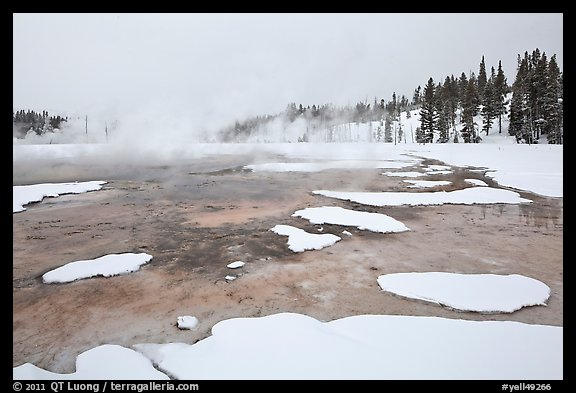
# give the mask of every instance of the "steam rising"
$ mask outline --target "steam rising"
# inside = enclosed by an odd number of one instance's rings
[[[280,113],[288,103],[350,105],[363,101],[372,102],[375,97],[389,99],[393,92],[410,98],[414,89],[432,76],[436,80],[478,64],[483,54],[491,65],[500,59],[510,75],[515,68],[516,54],[537,46],[557,55],[562,68],[563,38],[562,14],[284,14],[13,14],[13,109],[47,110],[52,114],[76,118],[65,133],[47,136],[48,141],[31,138],[36,143],[106,142],[124,145],[159,145],[218,141],[217,130],[251,116]],[[297,138],[308,125],[299,120],[285,128],[279,119],[251,138],[255,141],[263,140],[264,131],[283,132],[288,142]],[[439,52],[439,45],[422,45],[423,30],[429,42],[445,42],[449,52]],[[489,41],[490,46],[469,45]],[[110,133],[106,141],[105,128],[107,123]],[[86,115],[88,119],[88,135],[85,129]]]

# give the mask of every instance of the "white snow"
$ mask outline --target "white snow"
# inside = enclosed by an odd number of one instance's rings
[[[351,235],[353,234],[348,231],[344,230],[343,232],[342,230],[342,234],[346,235],[347,236],[353,236]]]
[[[232,281],[236,279],[238,277],[230,275],[226,275],[225,278],[225,280],[230,281]]]
[[[297,217],[301,217],[307,219],[314,224],[322,224],[326,223],[331,224],[349,226],[354,226],[361,230],[366,230],[383,233],[398,232],[402,232],[411,230],[402,223],[389,216],[378,213],[374,213],[345,209],[340,207],[324,206],[325,207],[308,208],[296,211],[292,216]]]
[[[367,205],[375,206],[426,205],[459,204],[490,204],[503,203],[508,204],[531,203],[529,199],[521,198],[519,194],[513,191],[506,190],[487,187],[472,187],[464,189],[451,191],[425,192],[409,193],[411,192],[343,192],[324,190],[313,191],[314,194],[343,200],[347,200]]]
[[[244,166],[245,169],[250,169],[255,172],[261,172],[265,171],[274,172],[316,172],[331,169],[367,169],[374,168],[378,169],[389,168],[401,168],[412,165],[417,161],[406,161],[402,162],[398,161],[370,161],[348,160],[343,160],[339,161],[307,162],[289,162],[275,163],[253,164]]]
[[[108,183],[104,181],[88,181],[86,182],[62,183],[52,183],[36,184],[21,186],[13,186],[13,213],[26,210],[23,206],[30,203],[42,201],[44,197],[57,197],[63,194],[77,194],[101,189],[103,184]]]
[[[111,277],[110,276],[126,274],[139,270],[140,266],[147,263],[152,259],[151,255],[144,253],[125,253],[121,254],[110,254],[91,260],[83,260],[72,262],[50,271],[43,275],[43,279],[44,283],[65,283],[97,276]]]
[[[227,265],[228,268],[234,269],[239,268],[245,265],[246,264],[242,261],[236,261]]]
[[[472,321],[431,317],[372,315],[352,316],[324,323],[303,314],[282,313],[258,318],[234,318],[217,323],[212,329],[212,335],[192,345],[170,344],[145,349],[153,355],[159,369],[178,379],[194,380],[207,379],[395,379],[403,380],[424,379],[510,379],[556,380],[563,378],[563,327],[533,325],[508,321]]]
[[[145,356],[150,359],[153,364],[156,365],[164,360],[168,356],[182,349],[190,348],[190,345],[185,343],[169,343],[165,344],[149,343],[140,343],[132,346],[133,349],[139,352]]]
[[[303,314],[281,313],[258,318],[236,318],[219,322],[212,329],[212,335],[192,345],[181,343],[155,344],[137,344],[132,347],[141,353],[115,345],[105,345],[94,348],[78,356],[76,374],[57,374],[35,367],[29,363],[13,368],[13,379],[167,379],[166,375],[152,367],[152,363],[176,379],[192,380],[265,379],[271,380],[288,379],[321,379],[472,380],[476,379],[541,380],[558,380],[563,378],[563,327],[534,325],[508,321],[471,321],[433,317],[373,315],[352,316],[324,323]]]
[[[428,175],[442,175],[449,174],[453,173],[453,171],[447,170],[432,170],[434,171],[429,171],[425,174]]]
[[[332,234],[311,234],[299,228],[287,225],[277,225],[270,230],[280,235],[288,236],[288,243],[289,249],[295,252],[303,252],[306,250],[319,250],[334,244],[342,238]]]
[[[199,321],[197,317],[191,316],[178,316],[177,319],[177,325],[179,329],[186,329],[191,330],[197,328]]]
[[[427,173],[424,173],[412,171],[409,171],[405,172],[386,172],[382,173],[383,175],[395,177],[419,177],[427,175]]]
[[[423,169],[426,171],[441,171],[450,170],[451,168],[450,166],[442,165],[429,165]]]
[[[550,295],[550,288],[545,284],[535,279],[517,274],[509,275],[483,274],[462,274],[439,272],[426,272],[424,273],[398,273],[379,276],[377,280],[382,290],[406,297],[439,304],[457,310],[489,313],[500,312],[511,313],[525,306],[546,305],[546,301]]]
[[[77,357],[76,364],[76,372],[69,374],[64,374],[54,373],[37,367],[30,363],[26,363],[17,367],[13,367],[13,380],[165,380],[170,379],[167,375],[154,368],[151,361],[139,352],[117,345],[112,345],[106,344],[91,349],[82,353]]]
[[[429,188],[439,186],[449,185],[452,183],[449,181],[436,181],[416,180],[402,180],[407,183],[413,184],[407,187],[412,188]]]
[[[464,181],[470,184],[477,186],[488,186],[488,184],[483,181],[479,179],[464,179]]]
[[[494,143],[480,143],[478,144],[457,144],[460,146],[438,144],[430,145],[418,152],[417,155],[440,160],[448,164],[463,167],[469,166],[490,168],[486,175],[491,177],[500,184],[522,190],[530,191],[544,196],[563,197],[563,145],[554,145],[540,144],[534,145]]]

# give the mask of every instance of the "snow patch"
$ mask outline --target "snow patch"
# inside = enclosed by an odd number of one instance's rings
[[[277,225],[270,230],[280,235],[288,236],[288,243],[289,249],[295,252],[302,252],[306,250],[318,250],[332,245],[341,240],[341,238],[332,234],[311,234],[299,228],[287,225]]]
[[[140,266],[150,261],[154,257],[145,253],[126,253],[122,254],[111,254],[90,260],[83,260],[72,262],[50,271],[43,275],[43,283],[65,283],[97,276],[101,276],[108,277],[130,273],[139,270]]]
[[[464,179],[464,181],[470,184],[477,186],[483,186],[487,187],[488,185],[488,184],[481,180],[477,179]]]
[[[338,207],[323,206],[325,207],[308,208],[296,211],[292,216],[295,217],[301,217],[307,219],[314,224],[330,224],[350,226],[354,226],[361,230],[368,230],[381,233],[402,232],[411,230],[402,223],[389,216],[382,214],[351,210]]]
[[[460,190],[451,191],[425,192],[412,193],[406,192],[343,192],[324,190],[313,191],[314,194],[343,200],[347,200],[367,205],[376,206],[428,205],[457,204],[489,204],[504,203],[508,204],[531,203],[531,200],[523,198],[516,192],[502,189],[498,189],[487,187],[474,187]]]
[[[23,206],[30,203],[42,201],[44,197],[57,197],[64,194],[77,194],[101,189],[103,184],[108,183],[105,181],[88,181],[86,182],[62,183],[49,183],[20,186],[13,186],[13,213],[20,212],[26,210]]]
[[[439,186],[449,185],[452,183],[449,181],[436,181],[416,180],[402,180],[407,183],[413,184],[407,187],[412,188],[429,188]]]
[[[308,162],[294,162],[254,164],[244,166],[245,169],[249,169],[255,172],[262,172],[266,171],[273,172],[316,172],[331,169],[368,169],[401,168],[413,165],[415,161],[410,162],[388,161],[369,161],[347,160],[342,160],[340,161]]]
[[[412,171],[409,171],[407,172],[386,172],[382,173],[383,175],[395,177],[419,177],[427,175],[424,173]]]
[[[526,306],[544,305],[550,294],[550,288],[545,284],[535,279],[516,274],[510,275],[482,274],[462,274],[438,272],[428,272],[424,273],[401,273],[382,275],[377,278],[379,286],[385,291],[409,298],[417,299],[442,305],[456,310],[489,313],[501,312],[510,313]]]
[[[196,329],[199,323],[199,321],[196,317],[192,316],[178,316],[177,319],[177,325],[179,329],[186,329],[191,330]]]
[[[423,169],[426,171],[439,171],[450,170],[451,168],[450,166],[442,165],[429,165]]]
[[[227,265],[228,268],[234,269],[239,268],[244,266],[246,264],[242,261],[236,261]]]

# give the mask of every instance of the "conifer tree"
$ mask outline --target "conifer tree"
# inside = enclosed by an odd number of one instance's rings
[[[548,66],[547,81],[546,88],[543,99],[543,108],[546,115],[546,120],[545,131],[548,135],[548,143],[553,144],[563,144],[563,100],[562,77],[556,61],[556,55],[553,55],[550,59]]]
[[[437,128],[438,116],[435,99],[435,87],[433,79],[430,77],[427,84],[424,89],[422,105],[420,110],[421,126],[423,134],[423,143],[429,143],[433,142],[434,130]]]
[[[532,143],[532,134],[528,117],[530,107],[529,102],[529,95],[528,54],[526,51],[523,59],[518,54],[518,65],[516,77],[512,87],[512,97],[510,105],[509,124],[509,135],[515,136],[518,143],[523,139],[527,143]]]
[[[477,80],[478,87],[478,91],[481,101],[483,98],[484,94],[484,90],[487,83],[487,77],[485,63],[484,56],[482,56],[482,60],[481,60],[479,72]]]
[[[495,116],[494,93],[493,83],[494,77],[487,81],[484,89],[483,104],[482,111],[483,125],[482,130],[488,135],[493,122]]]
[[[384,132],[384,142],[389,143],[393,142],[392,132],[391,125],[391,118],[388,114],[385,119]]]
[[[506,97],[508,90],[506,79],[502,68],[501,61],[499,61],[498,69],[496,77],[494,81],[493,90],[494,88],[494,106],[495,114],[498,119],[498,123],[499,133],[503,132],[502,131],[502,116],[507,113],[506,106],[507,104]]]

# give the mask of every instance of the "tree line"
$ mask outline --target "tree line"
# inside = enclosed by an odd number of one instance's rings
[[[523,58],[518,54],[518,64],[513,85],[509,85],[500,60],[497,67],[491,66],[488,74],[484,56],[479,63],[478,74],[462,72],[458,78],[453,75],[445,77],[443,81],[436,84],[431,76],[422,90],[421,85],[414,89],[411,101],[404,95],[398,97],[395,91],[389,101],[375,97],[372,104],[365,100],[352,105],[340,106],[329,104],[306,106],[291,102],[283,112],[273,115],[252,117],[223,129],[220,134],[224,141],[237,140],[250,135],[256,129],[278,119],[287,126],[298,119],[305,119],[307,129],[301,140],[306,142],[308,132],[319,128],[324,129],[348,122],[381,121],[376,133],[376,141],[392,142],[390,123],[400,120],[400,113],[405,112],[410,117],[410,110],[419,109],[421,124],[416,130],[416,141],[420,143],[439,143],[454,142],[477,143],[482,141],[481,134],[488,135],[494,124],[498,124],[498,133],[503,133],[503,119],[509,118],[508,135],[515,136],[518,143],[537,143],[542,135],[546,135],[549,144],[563,144],[563,76],[558,67],[555,54],[548,60],[546,55],[537,48],[531,54],[525,52]],[[477,122],[479,114],[481,121]]]
[[[52,132],[56,129],[60,128],[62,123],[68,121],[68,117],[54,116],[50,116],[48,111],[43,110],[40,114],[32,110],[19,110],[13,113],[13,125],[18,128],[18,131],[25,136],[27,132],[34,131],[37,135],[41,135],[47,132]]]
[[[507,112],[507,102],[506,98],[510,90],[500,60],[498,64],[498,72],[492,65],[490,75],[487,75],[484,55],[479,66],[478,76],[472,71],[468,77],[463,71],[458,80],[453,75],[445,78],[444,83],[435,84],[431,77],[425,86],[421,95],[419,94],[420,86],[415,90],[414,101],[420,104],[421,125],[416,131],[416,142],[421,143],[445,143],[452,139],[455,142],[459,142],[459,135],[465,143],[479,143],[482,139],[479,133],[484,132],[487,136],[493,124],[497,119],[499,133],[502,133],[502,118]],[[476,123],[474,117],[480,114],[482,118],[482,126]],[[458,112],[460,116],[458,123],[462,124],[460,131],[456,127]],[[433,140],[435,134],[439,135],[437,141]]]
[[[264,132],[272,122],[277,122],[285,131],[296,121],[302,121],[297,126],[303,128],[299,141],[307,142],[309,133],[328,129],[326,142],[337,140],[333,135],[337,126],[347,123],[379,122],[372,140],[389,143],[393,141],[391,127],[393,123],[399,125],[398,134],[402,140],[401,112],[410,117],[411,110],[419,109],[420,125],[415,131],[416,143],[439,143],[454,142],[477,143],[482,141],[482,135],[488,135],[496,123],[499,134],[503,132],[503,119],[508,119],[508,134],[515,137],[518,143],[537,143],[544,134],[549,144],[563,144],[563,75],[558,66],[555,54],[549,58],[537,48],[530,54],[526,51],[523,56],[518,53],[516,74],[513,84],[509,85],[500,61],[487,72],[484,55],[479,63],[478,74],[462,72],[457,79],[454,75],[446,76],[443,81],[436,83],[431,76],[423,87],[417,86],[410,101],[405,95],[398,96],[394,91],[390,100],[375,97],[372,103],[366,99],[353,105],[337,106],[330,103],[308,105],[289,103],[284,111],[273,115],[256,116],[237,121],[219,131],[218,139],[225,142],[243,140],[258,131]],[[31,130],[40,135],[61,127],[62,123],[68,121],[68,117],[52,116],[46,111],[39,113],[29,110],[19,110],[13,113],[14,130],[23,136]]]
[[[546,135],[549,144],[563,144],[563,77],[557,64],[555,54],[548,60],[546,55],[537,48],[530,55],[527,51],[522,58],[519,54],[516,77],[510,88],[499,61],[497,73],[492,66],[489,78],[486,72],[484,56],[480,63],[478,78],[473,71],[468,77],[463,72],[458,81],[452,76],[445,79],[444,84],[435,85],[433,79],[429,79],[422,94],[419,95],[420,86],[415,92],[414,101],[420,103],[421,126],[417,130],[416,140],[420,143],[432,143],[436,131],[439,136],[436,142],[445,143],[452,136],[457,143],[459,134],[465,142],[481,142],[481,131],[488,135],[493,124],[497,120],[499,133],[502,133],[502,120],[504,115],[509,114],[508,135],[515,136],[518,143],[537,143],[542,135]],[[458,108],[463,126],[457,131],[455,120]],[[481,125],[475,123],[474,116],[481,115]]]

